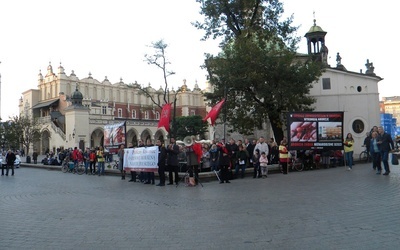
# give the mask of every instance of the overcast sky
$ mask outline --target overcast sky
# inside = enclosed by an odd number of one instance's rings
[[[171,85],[180,86],[185,78],[190,89],[197,82],[201,88],[205,88],[206,72],[200,68],[204,60],[204,53],[216,54],[219,50],[216,41],[200,42],[204,32],[192,27],[191,22],[204,19],[198,14],[200,5],[194,0],[155,0],[151,1],[107,0],[72,0],[68,1],[52,0],[2,0],[0,4],[0,73],[2,77],[1,116],[6,121],[9,116],[18,115],[18,101],[24,91],[37,88],[37,77],[40,69],[44,76],[50,61],[55,74],[61,62],[68,76],[73,69],[79,79],[86,78],[90,72],[94,78],[102,82],[106,75],[111,83],[119,82],[121,77],[125,83],[137,82],[143,84],[151,83],[156,89],[163,84],[162,72],[154,66],[148,65],[144,60],[144,54],[151,54],[155,51],[148,47],[153,42],[162,39],[168,44],[167,55],[170,62],[169,69],[177,73],[168,79]],[[336,52],[341,54],[343,65],[350,71],[366,70],[365,63],[368,58],[374,65],[376,74],[385,79],[379,83],[380,96],[389,96],[400,95],[395,78],[399,53],[396,48],[397,29],[395,20],[395,1],[381,0],[378,5],[376,1],[356,1],[284,0],[285,15],[294,15],[294,25],[300,26],[297,36],[303,36],[313,24],[314,12],[317,23],[323,30],[327,31],[326,44],[329,50],[329,65],[336,66]],[[299,43],[299,52],[307,53],[305,38]]]

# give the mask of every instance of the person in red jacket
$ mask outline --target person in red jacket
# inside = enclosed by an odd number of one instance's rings
[[[93,147],[90,152],[89,157],[90,164],[89,166],[91,174],[95,175],[96,169],[96,162],[97,158],[95,149]],[[93,171],[92,169],[93,166]]]

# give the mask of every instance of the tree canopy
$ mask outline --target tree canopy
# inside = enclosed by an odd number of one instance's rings
[[[204,136],[205,132],[207,132],[207,123],[206,123],[202,121],[202,117],[198,115],[193,115],[195,116],[187,116],[177,117],[176,120],[175,124],[176,128],[176,139],[180,139],[181,140],[185,138],[187,136],[200,136],[201,140]]]
[[[229,115],[225,117],[234,130],[244,134],[248,134],[259,128],[269,119],[276,139],[280,140],[283,136],[282,126],[285,112],[292,111],[309,110],[315,100],[308,95],[313,82],[321,75],[321,65],[312,58],[305,55],[300,56],[296,51],[299,38],[293,35],[298,28],[292,26],[292,17],[281,21],[283,12],[283,4],[276,0],[243,0],[239,1],[217,0],[197,0],[201,5],[201,13],[205,18],[203,23],[198,22],[194,24],[197,28],[205,30],[204,39],[222,37],[221,52],[217,55],[206,55],[205,66],[209,75],[209,80],[214,89],[214,93],[207,93],[206,97],[214,103],[226,96],[225,108]]]

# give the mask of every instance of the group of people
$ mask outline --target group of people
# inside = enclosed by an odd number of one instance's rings
[[[158,166],[159,182],[156,186],[161,186],[179,184],[179,173],[181,161],[184,161],[191,181],[193,185],[198,185],[199,181],[199,172],[201,168],[205,169],[208,168],[212,171],[216,171],[221,183],[230,183],[230,180],[237,178],[244,178],[246,168],[251,167],[254,169],[254,178],[267,178],[268,174],[268,165],[279,162],[277,161],[284,156],[285,152],[280,152],[283,148],[278,147],[275,141],[271,138],[268,144],[264,137],[260,137],[258,141],[245,139],[243,144],[242,140],[235,141],[234,139],[230,139],[229,143],[225,143],[224,139],[218,142],[213,142],[210,144],[193,143],[192,145],[178,145],[175,138],[170,138],[170,143],[166,146],[159,140],[155,141],[159,151]],[[155,184],[154,173],[150,172],[142,172],[130,171],[131,177],[130,182],[142,182],[146,184]],[[121,179],[124,180],[126,174],[123,167],[124,151],[124,146],[122,145],[118,152],[119,162],[119,168],[121,172]],[[154,146],[149,139],[145,145],[140,139],[137,147]],[[180,155],[184,155],[184,159],[180,159]],[[133,147],[131,142],[127,147]],[[168,179],[166,179],[166,172],[168,172]]]
[[[14,164],[18,154],[16,155],[11,149],[6,152],[2,153],[2,162],[0,163],[1,165],[1,176],[4,176],[4,170],[6,170],[5,173],[6,177],[7,176],[9,175],[9,171],[11,168],[11,176],[14,176]],[[4,169],[5,167],[6,169]]]
[[[382,126],[374,126],[370,132],[368,132],[364,141],[364,145],[366,148],[367,154],[372,160],[373,169],[376,170],[376,174],[380,175],[384,169],[383,175],[390,175],[389,158],[389,154],[395,150],[395,145],[392,138],[390,134],[386,133]],[[344,141],[344,146],[345,158],[348,168],[347,170],[352,170],[353,164],[353,158],[354,140],[352,134],[348,133]],[[383,164],[383,169],[382,169],[382,162]]]
[[[367,135],[367,136],[364,142],[368,154],[372,159],[373,170],[376,170],[376,174],[382,174],[382,162],[384,171],[383,175],[390,175],[389,158],[389,153],[393,152],[396,148],[391,135],[385,132],[383,126],[374,126],[371,131]]]

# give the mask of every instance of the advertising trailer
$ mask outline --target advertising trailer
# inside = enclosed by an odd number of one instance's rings
[[[287,115],[288,139],[288,148],[291,150],[339,150],[343,149],[343,112],[292,112]]]

